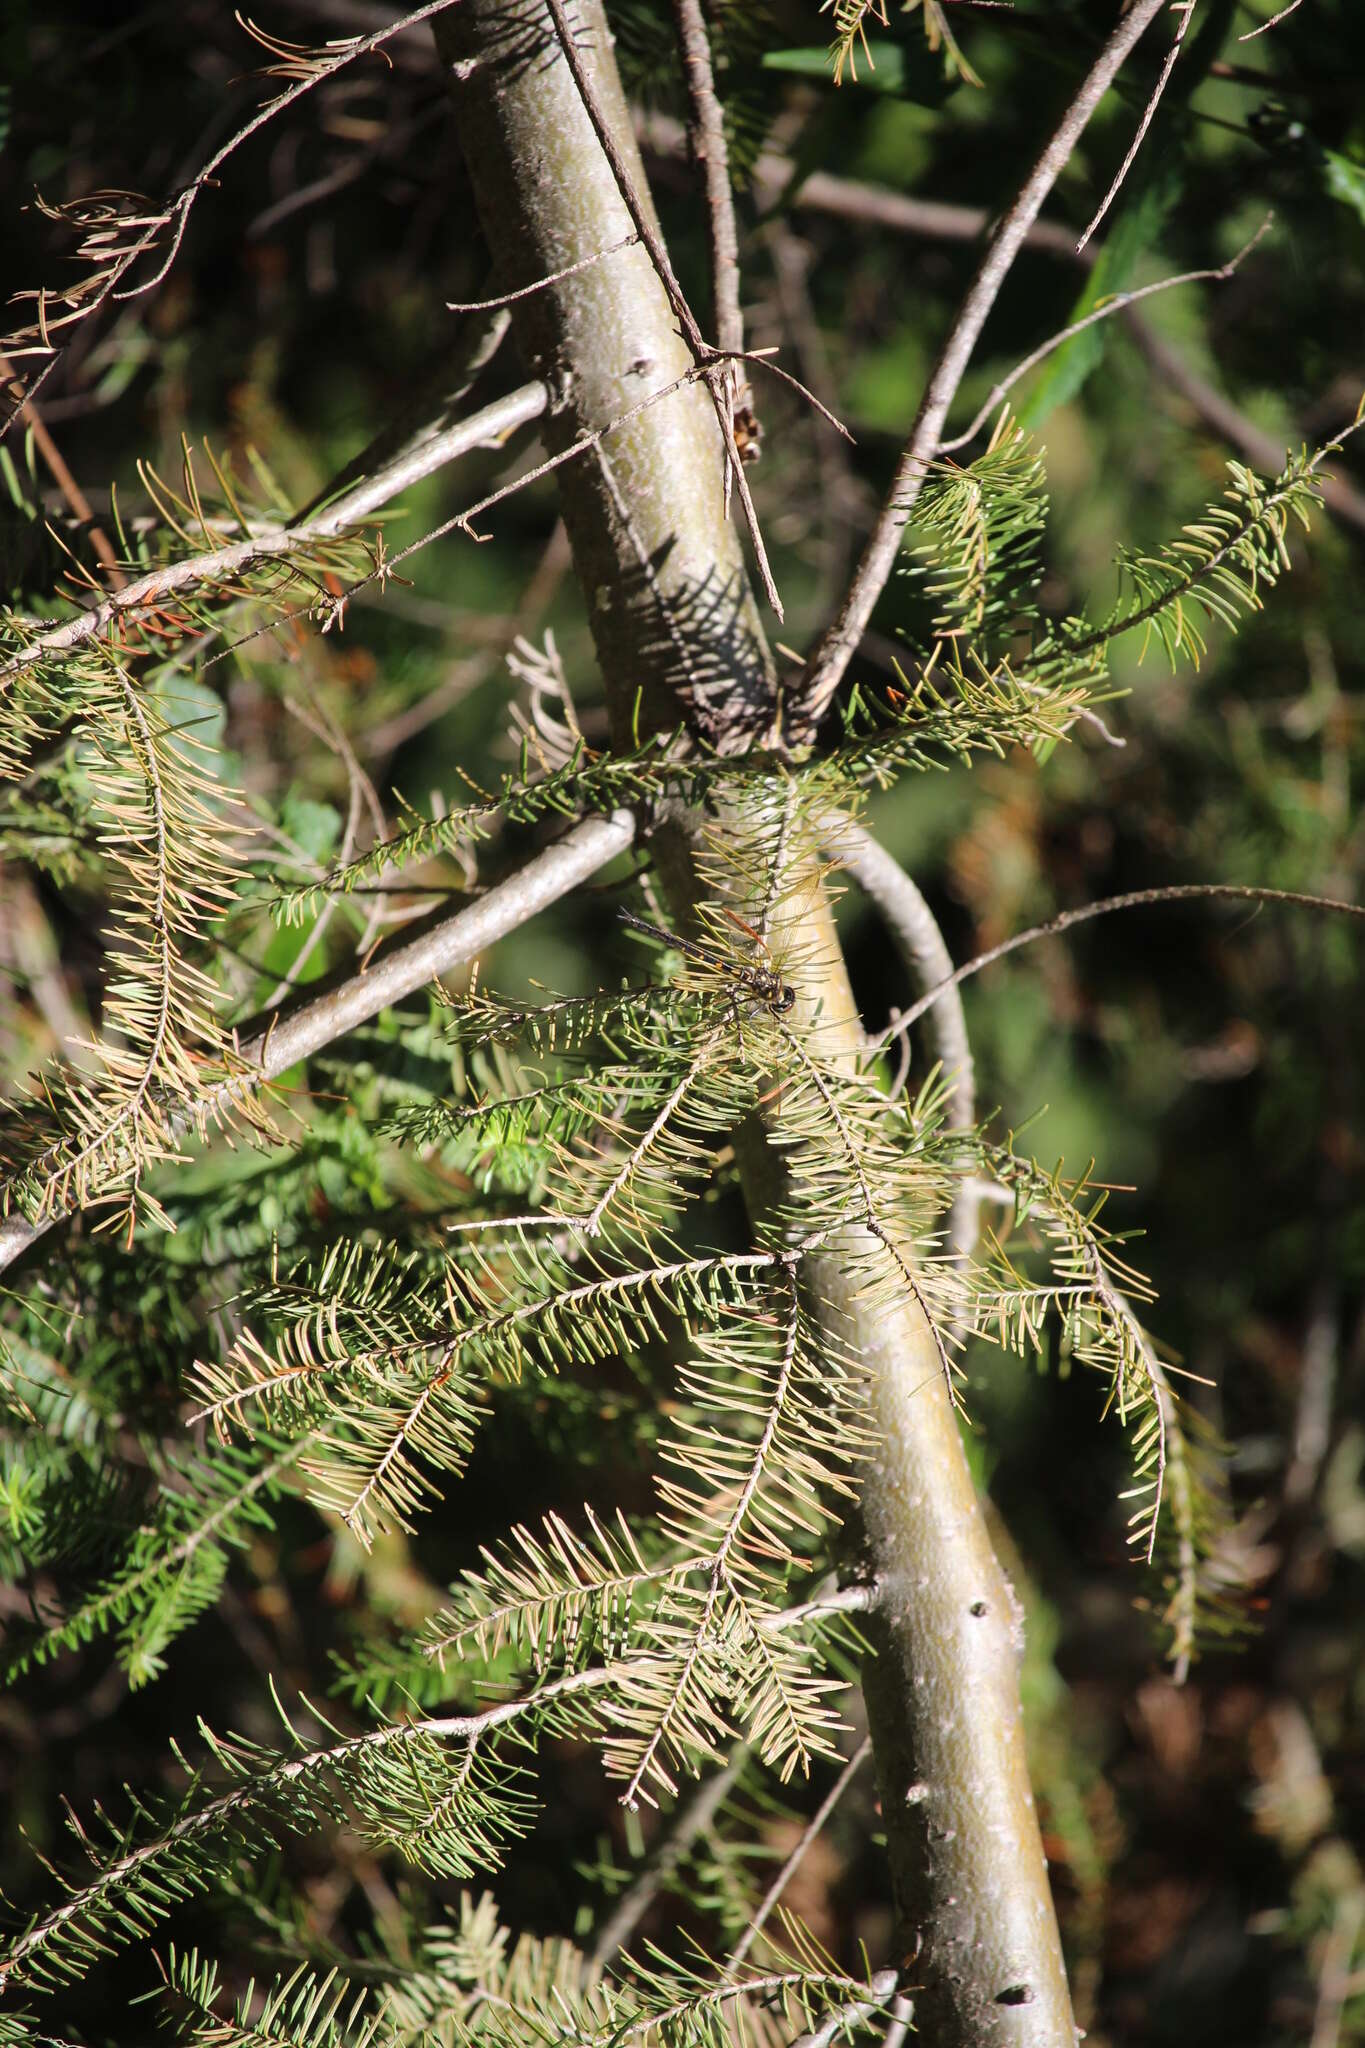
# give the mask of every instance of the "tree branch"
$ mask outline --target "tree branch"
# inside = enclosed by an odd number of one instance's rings
[[[273,1021],[236,1047],[232,1072],[170,1118],[173,1133],[196,1129],[204,1136],[209,1124],[230,1119],[235,1106],[298,1063],[439,977],[450,972],[560,898],[629,847],[635,835],[633,815],[620,810],[609,818],[589,818],[487,894],[290,1013]],[[15,1214],[0,1221],[0,1272],[77,1205],[69,1201],[34,1224]]]
[[[1111,35],[1035,167],[996,232],[936,361],[876,528],[866,546],[842,606],[809,661],[792,703],[795,725],[812,734],[828,708],[895,563],[904,529],[938,447],[946,417],[987,317],[1043,203],[1093,114],[1134,45],[1164,5],[1166,0],[1135,0]]]
[[[577,0],[567,48],[539,0],[465,0],[438,21],[438,47],[450,69],[460,134],[499,279],[510,289],[568,269],[634,230],[642,242],[512,305],[515,330],[524,359],[552,385],[543,434],[552,456],[592,439],[590,459],[560,471],[566,524],[620,741],[635,726],[677,725],[680,705],[708,741],[731,752],[771,726],[775,701],[774,671],[744,571],[740,539],[725,522],[726,450],[713,422],[715,402],[688,382],[717,368],[702,345],[700,365],[650,247],[662,248],[598,0]],[[599,122],[612,137],[610,157],[580,89],[587,79]]]
[[[1040,939],[1119,910],[1194,899],[1219,899],[1286,903],[1365,920],[1365,906],[1312,894],[1250,885],[1214,884],[1187,884],[1135,891],[1072,908],[997,944],[936,982],[921,998],[870,1043],[877,1048],[890,1044],[942,999],[952,1000],[952,994],[961,984],[1005,956]]]
[[[705,369],[715,352],[707,344],[676,277],[655,221],[640,199],[631,170],[600,101],[591,76],[576,47],[571,26],[561,0],[545,0],[568,67],[624,203],[659,278],[695,362]],[[728,465],[727,478],[732,478],[739,497],[761,579],[770,604],[780,621],[784,613],[771,573],[756,514],[734,437],[730,409],[721,385],[732,380],[733,372],[720,367],[703,377],[722,433]]]
[[[801,1862],[823,1829],[856,1775],[871,1753],[871,1738],[866,1736],[846,1763],[785,1861],[727,1962],[725,1974],[728,1978],[739,1970]]]
[[[734,357],[744,348],[738,242],[723,116],[715,86],[708,34],[699,0],[672,0],[691,111],[691,145],[693,158],[702,170],[708,206],[712,276],[712,305],[719,348]]]
[[[866,829],[855,820],[839,817],[824,821],[821,834],[828,851],[857,882],[882,915],[903,958],[920,988],[942,988],[944,998],[932,1010],[935,1051],[944,1073],[952,1123],[963,1131],[971,1128],[976,1119],[974,1064],[962,1005],[953,982],[953,962],[930,907],[912,879]],[[949,1245],[955,1261],[966,1260],[975,1244],[977,1203],[965,1185],[955,1195],[949,1229]]]
[[[697,1838],[709,1830],[721,1806],[734,1788],[751,1754],[746,1743],[736,1743],[724,1768],[704,1778],[661,1841],[650,1862],[624,1894],[600,1930],[592,1950],[591,1961],[597,1968],[605,1968],[626,1946],[656,1897],[685,1859]]]
[[[938,456],[955,453],[979,434],[997,405],[1020,380],[1049,355],[1084,330],[1129,309],[1144,300],[1179,286],[1205,281],[1223,282],[1230,279],[1270,226],[1268,219],[1250,240],[1224,265],[1185,272],[1107,297],[1098,307],[1048,338],[1017,363],[995,386],[965,431],[939,444]]]
[[[62,624],[38,632],[0,666],[1,684],[43,659],[70,652],[97,638],[121,620],[138,618],[176,592],[197,586],[230,582],[269,561],[283,559],[314,543],[335,538],[359,524],[408,487],[476,447],[499,441],[543,412],[547,401],[544,384],[532,382],[453,424],[407,442],[384,469],[355,483],[325,508],[288,525],[264,530],[243,540],[147,572]]]

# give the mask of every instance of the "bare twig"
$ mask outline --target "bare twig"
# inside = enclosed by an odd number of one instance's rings
[[[699,0],[672,0],[690,106],[692,154],[703,174],[709,217],[713,314],[719,347],[735,357],[744,347],[737,231],[723,117],[715,86],[708,34]],[[732,365],[727,391],[732,405],[745,395],[737,388],[737,373]]]
[[[603,1926],[593,1946],[591,1961],[596,1968],[604,1968],[627,1946],[637,1926],[664,1885],[683,1862],[697,1838],[708,1832],[720,1807],[732,1791],[750,1755],[747,1743],[736,1743],[724,1768],[705,1778],[660,1841],[651,1861],[621,1898]]]
[[[1289,4],[1281,9],[1264,23],[1252,30],[1245,33],[1237,39],[1241,42],[1252,40],[1273,29],[1296,11],[1302,0],[1289,0]]]
[[[631,814],[621,810],[608,817],[589,818],[485,895],[283,1018],[238,1045],[231,1072],[166,1122],[179,1133],[231,1118],[234,1108],[299,1062],[473,957],[589,877],[632,843],[636,824]],[[47,1213],[37,1225],[13,1214],[0,1223],[0,1272],[54,1223],[77,1206],[74,1200]]]
[[[939,456],[956,452],[977,436],[998,404],[1027,373],[1058,348],[1088,328],[1144,300],[1175,287],[1205,281],[1225,281],[1233,275],[1270,226],[1269,217],[1250,240],[1223,265],[1186,272],[1107,297],[1100,305],[1035,348],[997,383],[965,432],[939,444]]]
[[[1172,0],[1172,11],[1180,16],[1180,22],[1172,45],[1147,104],[1133,140],[1103,200],[1077,244],[1078,252],[1083,251],[1109,210],[1124,182],[1151,124],[1183,43],[1197,0]]]
[[[507,307],[589,269],[610,256],[636,244],[640,236],[633,232],[594,254],[546,275],[523,287],[493,298],[471,302],[447,302],[447,310],[462,314],[482,313]]]
[[[1003,941],[964,964],[924,993],[898,1020],[870,1041],[872,1049],[880,1049],[904,1032],[948,993],[993,963],[1028,944],[1115,911],[1186,900],[1214,899],[1285,903],[1365,920],[1365,906],[1314,894],[1247,885],[1215,884],[1188,884],[1134,891],[1075,907]]]
[[[1164,0],[1136,0],[1114,30],[1025,184],[995,233],[937,359],[876,527],[866,546],[840,611],[812,656],[799,687],[798,722],[804,732],[814,731],[828,707],[897,559],[901,537],[941,438],[943,425],[987,317],[1047,195],[1124,60],[1164,4]]]
[[[712,399],[735,486],[744,515],[761,580],[770,605],[780,620],[785,615],[773,580],[741,458],[736,448],[727,400],[719,387],[723,373],[717,362],[717,352],[707,344],[675,274],[656,227],[635,188],[634,181],[577,47],[561,0],[546,0],[567,66],[615,180],[617,188],[660,281]]]
[[[865,1736],[813,1816],[785,1861],[726,1964],[725,1977],[731,1977],[739,1970],[802,1860],[823,1829],[856,1775],[871,1753],[871,1738]]]

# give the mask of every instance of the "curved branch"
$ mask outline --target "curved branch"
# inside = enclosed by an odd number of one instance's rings
[[[1141,287],[1107,296],[1099,306],[1060,330],[1027,354],[996,384],[966,430],[939,444],[939,455],[952,454],[976,438],[999,403],[1026,374],[1055,351],[1084,330],[1134,306],[1141,301],[1179,286],[1205,281],[1222,282],[1231,278],[1271,224],[1269,215],[1258,230],[1226,264],[1172,275]]]
[[[826,849],[855,880],[882,915],[905,962],[922,990],[941,989],[944,998],[932,1008],[934,1046],[945,1076],[953,1124],[969,1130],[976,1118],[974,1065],[963,1007],[954,980],[954,964],[932,912],[916,884],[864,826],[847,817],[832,817],[821,822],[821,838]],[[955,1193],[948,1242],[956,1263],[969,1257],[977,1236],[977,1200],[966,1184]]]
[[[1140,890],[1078,906],[1004,940],[937,982],[905,1013],[870,1042],[874,1050],[885,1046],[909,1029],[913,1023],[962,984],[993,963],[1028,944],[1115,911],[1169,902],[1206,898],[1260,902],[1282,902],[1365,920],[1365,906],[1308,893],[1248,885],[1214,884],[1187,884]]]

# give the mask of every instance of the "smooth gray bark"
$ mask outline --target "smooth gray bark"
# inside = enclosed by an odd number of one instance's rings
[[[1075,2032],[1021,1736],[1018,1613],[985,1531],[934,1337],[916,1288],[899,1281],[901,1252],[858,1227],[808,1261],[806,1296],[834,1344],[867,1360],[880,1447],[862,1500],[867,1547],[888,1598],[870,1624],[880,1652],[868,1671],[867,1695],[899,1922],[900,1964],[921,2034],[941,2048],[993,2043],[1072,2048]],[[592,453],[558,471],[563,507],[618,735],[686,723],[700,741],[734,752],[767,727],[772,707],[771,668],[724,503],[722,445],[709,399],[696,384],[637,414]],[[438,43],[452,70],[460,131],[486,233],[505,288],[517,289],[618,243],[631,227],[617,184],[559,53],[543,0],[469,0],[438,23]],[[546,436],[553,450],[602,427],[690,367],[668,300],[644,250],[634,245],[513,306],[513,331],[529,369],[551,389]],[[813,849],[798,882],[772,910],[773,949],[799,991],[790,1026],[808,1048],[836,1067],[861,1057],[862,1033]],[[709,833],[758,845],[777,830],[783,806],[775,796],[733,803],[725,815],[681,817],[659,851],[678,916],[688,917],[696,845]],[[592,0],[574,8],[575,39],[642,198],[646,190],[602,16]],[[746,1197],[755,1213],[782,1203],[785,1170],[779,1105],[768,1126],[737,1134]]]
[[[632,222],[566,66],[547,10],[524,0],[466,0],[436,22],[438,48],[451,69],[459,130],[500,284],[513,292],[609,249],[613,253],[513,306],[513,328],[529,372],[545,381],[551,397],[542,432],[554,454],[672,385],[694,366],[643,246],[614,247],[632,234]],[[711,401],[698,380],[633,415],[562,475],[563,510],[619,737],[686,720],[699,737],[733,751],[772,717],[773,673],[735,531],[725,517],[723,448]],[[603,15],[595,5],[574,8],[575,41],[647,206],[647,189]]]

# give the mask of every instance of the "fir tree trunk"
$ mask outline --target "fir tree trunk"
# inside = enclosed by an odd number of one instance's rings
[[[931,1329],[888,1247],[854,1230],[807,1259],[807,1297],[831,1340],[870,1368],[879,1447],[863,1488],[867,1548],[885,1596],[869,1627],[879,1652],[866,1669],[866,1694],[902,1944],[901,1962],[918,2032],[938,2048],[997,2042],[1071,2048],[1075,2033],[1023,1745],[1018,1685],[1020,1617],[985,1531]],[[723,494],[723,443],[707,391],[695,380],[633,416],[559,471],[563,505],[618,736],[685,725],[707,745],[734,752],[772,724],[774,675]],[[459,127],[501,290],[511,291],[613,249],[633,231],[630,218],[541,0],[464,0],[436,22],[441,55],[452,71]],[[512,318],[522,354],[551,391],[545,439],[556,452],[687,374],[692,361],[649,255],[637,242],[515,304]],[[774,916],[801,929],[796,1032],[818,1032],[823,1056],[852,1061],[860,1043],[855,1006],[824,893],[814,880]],[[639,194],[647,193],[605,24],[595,0],[571,9],[575,40]],[[781,1199],[781,1148],[752,1138],[740,1148],[751,1209]],[[691,861],[676,844],[666,866],[679,915],[686,917]],[[865,1275],[875,1260],[886,1274],[870,1304]],[[705,835],[707,820],[682,820],[682,834]]]

